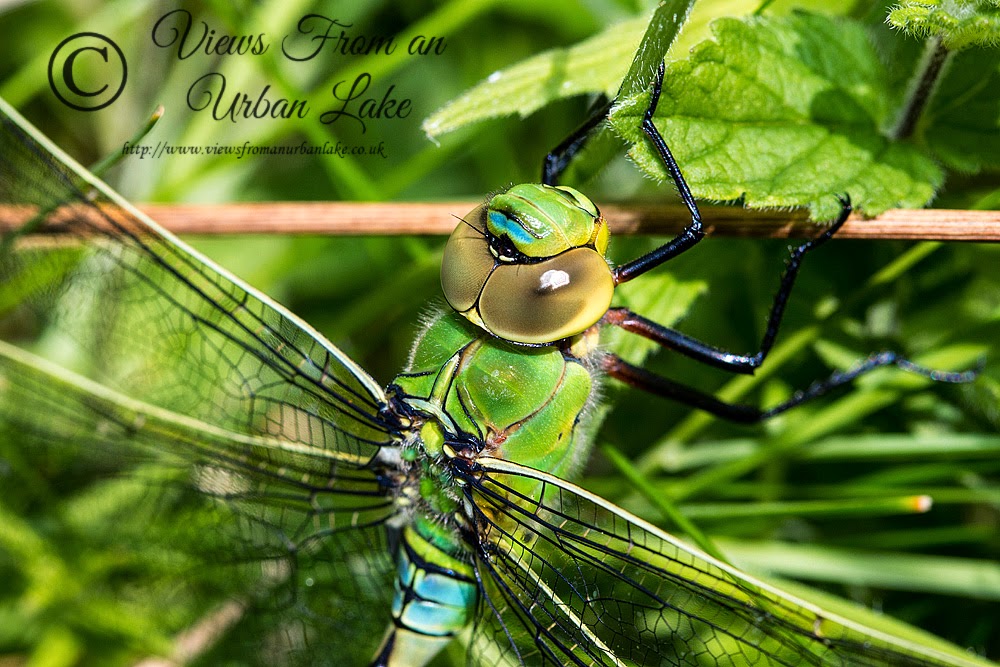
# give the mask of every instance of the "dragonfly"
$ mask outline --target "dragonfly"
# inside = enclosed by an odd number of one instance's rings
[[[852,210],[845,196],[839,218],[827,231],[792,252],[759,352],[735,356],[611,304],[615,288],[695,246],[703,236],[698,207],[673,156],[652,121],[663,73],[661,66],[642,128],[671,176],[692,218],[685,231],[645,256],[613,268],[606,259],[608,225],[590,198],[558,183],[562,170],[606,108],[546,158],[542,183],[512,186],[461,218],[445,249],[440,278],[448,307],[426,319],[404,371],[385,387],[304,321],[163,230],[56,147],[3,102],[0,196],[61,233],[60,242],[15,235],[5,240],[0,265],[5,307],[19,318],[62,330],[47,352],[16,328],[0,344],[0,425],[36,439],[71,442],[89,452],[136,458],[140,476],[148,456],[181,473],[154,481],[192,489],[219,514],[189,529],[231,534],[239,548],[217,553],[206,538],[205,551],[234,569],[248,615],[274,603],[276,588],[291,592],[281,612],[296,619],[303,635],[279,648],[260,646],[260,663],[426,665],[454,642],[465,642],[469,665],[983,665],[975,656],[932,648],[858,624],[748,575],[569,481],[585,463],[600,402],[597,383],[616,379],[733,421],[758,422],[843,385],[875,367],[892,365],[943,381],[968,381],[970,374],[930,371],[892,353],[873,355],[850,372],[836,374],[768,410],[723,401],[633,365],[600,348],[596,335],[604,327],[622,328],[711,366],[745,374],[759,367],[773,343],[802,258],[831,238]]]

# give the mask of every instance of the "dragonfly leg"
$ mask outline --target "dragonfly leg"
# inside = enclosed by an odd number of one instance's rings
[[[682,200],[691,213],[691,223],[675,238],[649,253],[614,270],[615,283],[620,284],[636,277],[691,248],[703,238],[704,234],[700,213],[693,196],[673,156],[652,120],[657,106],[662,88],[665,66],[661,61],[652,87],[650,103],[644,113],[641,126],[673,180]],[[585,122],[544,158],[542,169],[542,184],[555,186],[571,160],[585,145],[593,129],[607,117],[614,102],[607,102],[596,109]]]
[[[677,163],[662,136],[653,123],[653,118],[660,96],[665,68],[661,62],[651,92],[651,98],[642,120],[641,127],[673,180],[682,201],[690,211],[691,221],[685,229],[671,240],[643,256],[614,269],[615,285],[629,281],[688,250],[702,240],[704,232],[699,209]]]
[[[841,211],[837,219],[824,233],[792,250],[771,307],[765,332],[757,352],[749,355],[734,354],[720,349],[653,322],[625,308],[611,308],[602,320],[602,323],[613,325],[650,339],[664,347],[672,349],[699,362],[734,373],[752,374],[762,363],[771,349],[779,329],[791,291],[805,255],[831,238],[849,217],[852,207],[848,197],[841,197]]]
[[[712,395],[678,383],[627,362],[614,355],[608,355],[603,358],[602,365],[606,374],[645,391],[703,410],[721,418],[740,423],[759,423],[810,400],[824,395],[835,389],[851,382],[856,378],[879,367],[894,365],[901,369],[936,381],[954,383],[971,382],[978,374],[978,370],[950,372],[929,369],[918,365],[888,350],[871,355],[852,369],[834,373],[826,379],[815,382],[804,390],[797,391],[787,400],[767,409],[763,409],[749,405],[726,402]]]
[[[543,161],[541,182],[546,185],[557,185],[563,173],[575,155],[579,152],[589,139],[591,131],[598,125],[605,120],[614,102],[608,100],[602,95],[603,101],[599,99],[588,119],[554,149],[547,154]]]

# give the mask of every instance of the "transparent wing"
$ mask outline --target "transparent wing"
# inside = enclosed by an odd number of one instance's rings
[[[129,515],[111,526],[121,543],[133,539],[151,543],[153,548],[193,562],[171,573],[176,585],[191,588],[189,605],[208,617],[223,598],[234,598],[245,607],[245,617],[229,635],[226,660],[242,654],[253,664],[325,664],[316,657],[324,655],[335,665],[329,650],[346,636],[368,636],[385,624],[392,590],[392,563],[384,524],[394,509],[386,488],[373,474],[358,470],[339,453],[271,437],[236,434],[127,397],[0,341],[0,425],[13,427],[22,446],[54,441],[53,449],[78,455],[74,465],[79,479],[87,456],[97,459],[113,475],[129,475],[150,487],[140,498],[155,503],[154,520],[167,528],[145,524],[130,527]],[[374,638],[337,650],[362,664],[370,658],[376,643]],[[98,476],[91,488],[110,484]],[[272,647],[266,657],[258,654],[264,644]]]
[[[658,665],[716,666],[721,665],[987,665],[961,653],[941,653],[865,628],[777,590],[699,552],[606,501],[556,477],[501,460],[481,458],[482,472],[467,475],[467,490],[480,523],[481,550],[476,561],[485,595],[470,648],[476,664],[653,666]],[[534,487],[530,494],[515,490]]]
[[[364,371],[297,317],[213,264],[150,221],[35,132],[5,104],[0,101],[0,203],[23,209],[25,221],[44,213],[39,231],[58,227],[61,240],[45,243],[31,237],[8,238],[0,262],[0,279],[9,302],[17,301],[20,320],[54,326],[62,336],[45,342],[48,350],[82,374],[123,393],[236,432],[268,434],[350,454],[363,464],[392,439],[393,425],[380,417],[385,400],[381,387]]]
[[[397,443],[401,433],[386,412],[384,392],[367,373],[295,316],[219,268],[152,223],[58,150],[0,100],[0,204],[42,233],[58,226],[59,237],[9,235],[0,247],[0,337],[10,342],[0,345],[0,427],[24,451],[45,447],[100,459],[103,474],[140,477],[173,498],[156,522],[172,524],[169,541],[184,540],[204,564],[232,566],[231,580],[221,587],[228,596],[242,590],[247,606],[286,610],[281,619],[296,619],[282,655],[301,654],[305,664],[319,664],[312,647],[337,645],[352,632],[371,641],[354,642],[361,648],[326,650],[327,662],[354,655],[360,663],[369,659],[388,614],[392,567],[384,524],[392,512],[392,489],[375,457],[383,447]],[[256,644],[269,632],[249,624],[233,641]],[[273,653],[250,652],[254,663],[277,664]]]

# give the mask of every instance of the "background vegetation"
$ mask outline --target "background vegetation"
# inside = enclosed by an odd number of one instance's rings
[[[204,2],[25,2],[0,6],[0,94],[84,165],[119,150],[158,102],[168,111],[146,141],[197,144],[385,143],[389,156],[126,159],[107,180],[134,201],[421,200],[476,198],[512,183],[537,180],[542,157],[586,117],[593,93],[615,94],[652,8],[638,2],[591,1],[398,3]],[[808,258],[777,346],[759,376],[735,380],[670,354],[652,354],[647,363],[657,371],[727,397],[767,405],[879,349],[895,349],[934,367],[965,368],[985,357],[986,370],[973,386],[941,386],[890,371],[870,375],[855,390],[810,404],[755,428],[733,426],[614,385],[604,389],[613,406],[581,484],[677,533],[661,504],[671,502],[730,558],[753,571],[802,579],[999,659],[1000,395],[1000,254],[995,246],[839,242]],[[950,3],[896,6],[887,25],[888,5],[878,2],[702,1],[673,49],[663,102],[661,124],[697,196],[767,205],[809,205],[818,219],[829,216],[833,192],[848,191],[871,213],[893,205],[981,208],[1000,207],[1000,63],[995,2],[977,1],[971,14],[952,13]],[[156,545],[157,508],[148,489],[107,478],[102,462],[22,451],[16,433],[0,437],[0,665],[126,664],[167,645],[192,619],[181,598],[162,604],[179,551]],[[385,383],[403,365],[422,312],[439,304],[437,270],[443,238],[240,238],[191,240],[228,268],[302,315]],[[640,311],[735,352],[756,349],[786,251],[785,242],[711,239],[626,294]],[[222,33],[282,35],[310,11],[341,17],[359,35],[432,35],[446,38],[445,53],[428,57],[334,56],[299,64],[266,57],[180,59],[149,44],[148,30],[158,17],[181,5]],[[184,108],[189,82],[212,66],[243,87],[324,96],[333,83],[369,71],[376,87],[414,100],[408,118],[372,122],[363,135],[355,127],[302,122],[215,122]],[[114,36],[136,68],[124,97],[107,110],[85,115],[63,108],[49,93],[44,70],[50,51],[66,34],[93,29]],[[623,143],[608,132],[584,159],[575,183],[600,202],[674,199],[673,188],[642,175],[656,170],[641,150],[607,160]],[[911,132],[896,136],[928,54],[939,42],[954,55]],[[566,67],[534,88],[521,69],[508,74],[514,92],[475,85],[497,71],[552,48],[544,63]],[[612,124],[627,140],[646,93],[638,79]],[[628,259],[663,239],[622,239],[612,247],[615,259]],[[432,119],[437,143],[429,141],[420,123],[471,88],[473,93]],[[630,21],[631,48],[606,26]],[[914,496],[931,495],[933,510],[916,514]],[[801,133],[827,132],[815,152]],[[652,493],[643,496],[625,474],[638,474]],[[634,344],[623,353],[639,359],[650,351]],[[225,658],[225,644],[207,661]],[[794,5],[817,14],[791,14]]]

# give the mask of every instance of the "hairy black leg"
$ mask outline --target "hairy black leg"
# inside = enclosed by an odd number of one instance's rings
[[[606,118],[614,102],[604,100],[591,114],[586,121],[554,149],[547,154],[543,161],[542,169],[541,182],[546,185],[556,185],[567,167],[575,155],[579,152],[589,139],[591,131]]]
[[[614,325],[652,340],[662,346],[676,351],[700,362],[730,372],[752,374],[761,364],[771,349],[778,333],[788,300],[804,256],[830,239],[846,221],[852,210],[849,198],[841,197],[842,208],[837,220],[824,233],[792,250],[771,307],[765,332],[757,352],[750,355],[739,355],[722,350],[651,321],[625,308],[612,308],[602,319],[602,323]]]
[[[710,413],[721,418],[740,423],[758,423],[849,383],[859,376],[880,367],[894,365],[903,370],[940,382],[958,383],[973,381],[979,371],[950,372],[936,371],[917,365],[893,352],[881,352],[872,355],[850,370],[834,373],[827,379],[813,383],[807,389],[795,392],[791,398],[768,409],[761,409],[751,405],[727,403],[711,395],[673,381],[627,362],[614,355],[608,355],[603,358],[602,365],[607,375],[643,390]]]

